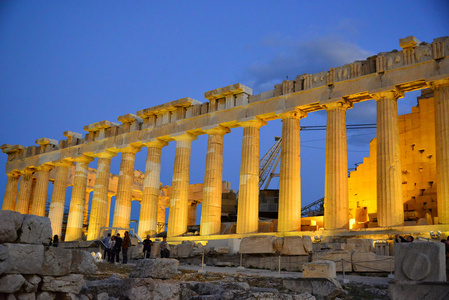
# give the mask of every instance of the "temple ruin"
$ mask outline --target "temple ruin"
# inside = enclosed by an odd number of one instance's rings
[[[86,192],[93,191],[93,197],[87,239],[95,239],[100,228],[108,223],[111,191],[115,192],[116,200],[112,226],[126,228],[130,226],[131,202],[138,194],[141,204],[138,232],[140,236],[157,234],[161,216],[158,212],[168,198],[161,197],[160,171],[162,148],[172,142],[177,143],[172,183],[169,196],[168,238],[172,241],[183,241],[189,222],[189,183],[191,145],[199,135],[208,134],[205,176],[201,194],[202,208],[199,240],[239,238],[259,234],[259,129],[271,120],[282,119],[282,147],[280,155],[280,177],[278,215],[276,231],[270,234],[281,236],[315,235],[315,231],[301,231],[300,120],[309,114],[321,110],[327,111],[326,163],[323,228],[321,235],[371,235],[382,230],[411,231],[405,222],[410,211],[419,211],[423,219],[428,212],[417,206],[426,202],[415,195],[416,189],[433,191],[434,195],[430,198],[433,206],[428,218],[435,229],[449,233],[449,37],[436,38],[432,43],[420,43],[414,36],[398,40],[402,51],[383,52],[369,58],[315,74],[304,74],[275,85],[273,89],[253,96],[252,89],[239,83],[206,92],[204,103],[188,97],[118,117],[119,124],[107,120],[84,126],[85,135],[68,131],[64,132],[65,140],[36,139],[38,146],[4,145],[0,147],[8,156],[6,171],[8,178],[2,209],[43,216],[45,212],[49,180],[54,182],[49,214],[54,234],[60,232],[67,185],[73,184],[65,241],[81,240],[86,208]],[[354,103],[371,100],[377,101],[377,138],[371,145],[371,155],[348,180],[346,128],[346,110],[351,109]],[[243,127],[239,190],[235,233],[222,234],[222,195],[227,186],[222,180],[223,158],[223,137],[235,127]],[[420,122],[414,117],[398,117],[397,102],[405,92],[431,88],[433,105],[428,102],[418,107],[422,116],[419,142],[410,136],[400,137],[400,129]],[[410,180],[420,169],[419,163],[428,163],[435,170],[430,179]],[[135,171],[135,154],[146,149],[148,154],[144,174]],[[119,176],[110,175],[111,161],[120,151],[122,155]],[[401,156],[400,147],[409,147],[424,158],[419,162],[416,157]],[[89,163],[98,158],[94,184],[89,185]],[[366,228],[357,225],[368,221],[376,218],[375,230],[367,233]],[[419,232],[428,234],[428,228],[418,227]],[[33,192],[33,177],[37,180]],[[434,124],[429,118],[434,113]]]

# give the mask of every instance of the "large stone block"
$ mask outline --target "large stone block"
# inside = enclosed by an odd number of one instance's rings
[[[153,258],[160,258],[161,256],[160,249],[161,251],[160,247],[160,243],[162,242],[153,242],[153,247],[152,245],[151,250],[150,257]]]
[[[373,248],[373,239],[361,239],[353,238],[351,239],[347,239],[346,243],[345,250],[351,251],[352,250],[364,251],[371,252]]]
[[[346,251],[345,251],[323,250],[325,251],[314,252],[312,256],[312,262],[327,260],[335,262],[336,266],[336,271],[338,272],[342,272],[343,270],[343,262],[344,264],[344,268],[345,272],[351,272],[352,270],[352,265],[351,260],[352,262],[351,252],[347,251]]]
[[[195,243],[193,242],[183,242],[183,243],[176,246],[177,250],[177,255],[179,258],[183,258],[190,257],[190,256],[195,245]]]
[[[249,236],[251,237],[246,237],[241,240],[239,252],[245,254],[258,254],[271,253],[275,253],[274,243],[277,237],[273,236]]]
[[[10,268],[8,272],[10,273],[29,274],[41,274],[43,265],[44,257],[44,245],[10,244],[5,244],[8,250],[9,256],[8,263]]]
[[[449,299],[449,282],[430,282],[408,283],[400,283],[394,282],[389,284],[389,293],[392,300],[400,300],[423,299]]]
[[[315,261],[317,262],[307,263],[303,265],[303,278],[332,278],[336,279],[336,267],[335,262],[331,261]]]
[[[446,281],[445,260],[446,261],[444,244],[439,242],[413,242],[411,243],[397,243],[395,246],[395,280],[399,282],[404,281]]]
[[[5,246],[0,244],[0,275],[9,271],[9,255],[8,248]]]
[[[49,247],[44,253],[44,259],[42,271],[41,275],[54,276],[61,276],[70,274],[70,270],[72,262],[72,250],[61,248]]]
[[[86,286],[85,279],[84,281],[83,275],[79,274],[71,274],[66,276],[58,277],[44,276],[42,281],[43,281],[41,288],[42,291],[58,292],[65,293],[70,293],[79,294],[82,288]]]
[[[283,286],[288,289],[295,292],[300,293],[307,293],[311,294],[315,296],[319,299],[334,299],[343,293],[343,290],[340,284],[336,279],[316,278],[299,278],[295,279],[283,279]]]
[[[394,257],[390,256],[385,256],[377,255],[371,252],[364,252],[354,251],[352,255],[352,264],[354,272],[393,272],[395,264]]]
[[[165,280],[146,278],[129,278],[125,279],[124,290],[124,296],[129,299],[142,300],[150,299],[155,300],[164,300],[171,299],[175,300],[180,299],[180,283],[176,281],[169,280]]]
[[[10,274],[0,277],[0,293],[14,293],[20,290],[20,289],[25,282],[25,278],[21,275],[19,274]]]
[[[131,247],[130,247],[129,251],[129,255],[130,259],[140,259],[144,257],[143,250],[143,244],[138,244],[138,245]]]
[[[51,242],[52,238],[52,232],[50,219],[45,217],[41,217],[33,215],[24,215],[23,222],[21,228],[21,233],[19,239],[19,243],[32,244],[42,244],[47,245]]]
[[[281,253],[281,255],[309,255],[309,252],[312,251],[313,247],[311,238],[308,236],[301,237],[297,236],[290,236],[288,237],[284,237],[284,241]]]
[[[134,270],[130,273],[129,278],[146,278],[167,279],[171,278],[176,275],[177,271],[178,271],[179,261],[174,259],[146,259],[138,261],[138,262]]]
[[[25,275],[25,278],[26,280],[21,289],[27,293],[32,293],[37,292],[39,283],[41,282],[41,278],[39,276],[35,275]]]
[[[18,238],[18,230],[21,228],[23,220],[23,216],[18,212],[11,211],[7,210],[0,210],[0,243],[7,243],[16,241]]]
[[[94,274],[96,273],[98,269],[96,265],[95,258],[89,252],[81,250],[71,250],[72,252],[72,257],[70,271],[71,273],[84,274]]]

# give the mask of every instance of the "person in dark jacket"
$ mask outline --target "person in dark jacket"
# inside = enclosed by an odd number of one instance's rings
[[[131,243],[128,231],[126,231],[123,240],[122,250],[123,252],[123,259],[122,263],[125,264],[127,264],[128,258],[128,254],[127,256],[128,249]]]
[[[53,241],[52,244],[53,247],[58,247],[59,242],[59,238],[58,235],[54,235]]]
[[[144,246],[143,250],[144,254],[144,258],[150,258],[151,252],[151,247],[153,244],[153,243],[150,239],[150,235],[147,235],[146,239],[143,242],[143,246]]]
[[[123,241],[118,232],[115,239],[114,253],[116,258],[116,262],[119,263],[119,254],[121,250]]]
[[[396,234],[395,238],[395,242],[400,243],[406,243],[413,242],[414,240],[414,239],[411,235],[406,238],[404,238],[398,234]]]

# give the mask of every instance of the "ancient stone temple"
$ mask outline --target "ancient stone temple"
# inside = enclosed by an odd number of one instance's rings
[[[67,184],[73,185],[65,237],[66,241],[81,239],[86,209],[86,194],[93,190],[93,196],[87,239],[94,239],[100,228],[108,223],[111,192],[117,197],[113,218],[113,227],[129,228],[132,196],[138,191],[141,209],[138,233],[142,235],[157,233],[161,196],[160,172],[161,164],[161,149],[171,143],[177,144],[169,203],[168,236],[173,242],[182,240],[190,219],[192,200],[189,196],[191,146],[200,134],[208,134],[205,177],[202,187],[202,209],[199,239],[205,240],[248,236],[259,233],[259,129],[274,119],[282,119],[282,139],[278,218],[276,235],[298,235],[301,231],[300,123],[307,115],[320,110],[327,111],[327,144],[326,149],[324,234],[344,234],[349,228],[357,207],[367,207],[367,213],[376,213],[377,227],[401,229],[405,221],[404,204],[411,205],[410,185],[419,182],[407,179],[407,170],[415,171],[412,158],[401,156],[401,147],[413,147],[435,166],[435,179],[430,180],[435,193],[436,208],[430,214],[433,223],[444,231],[449,230],[449,37],[436,38],[432,43],[420,43],[414,36],[398,40],[402,51],[383,52],[369,58],[315,74],[304,74],[275,85],[273,89],[253,96],[252,89],[241,84],[235,84],[206,92],[204,103],[188,97],[118,117],[119,123],[104,121],[84,126],[85,135],[67,131],[63,134],[68,138],[60,141],[43,138],[36,140],[38,146],[4,145],[0,147],[8,156],[6,171],[8,178],[2,209],[43,216],[45,210],[49,180],[54,182],[49,214],[54,233],[60,232]],[[354,103],[374,100],[377,104],[377,138],[372,153],[370,199],[356,200],[353,189],[359,187],[348,184],[346,125],[346,111],[352,108]],[[222,195],[226,186],[222,181],[223,157],[223,137],[235,127],[243,127],[237,218],[234,234],[221,235]],[[398,118],[397,101],[407,92],[429,88],[433,94],[434,123],[424,122],[426,138],[419,142],[400,137],[400,130],[417,120]],[[138,151],[147,151],[145,172],[136,174],[135,156]],[[110,173],[111,160],[121,151],[120,175],[113,177]],[[94,184],[89,184],[89,164],[98,157]]]

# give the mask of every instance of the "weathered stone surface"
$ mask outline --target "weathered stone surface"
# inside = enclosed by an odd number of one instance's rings
[[[160,248],[160,242],[153,242],[153,247],[152,245],[150,257],[153,258],[159,258],[161,257]]]
[[[143,244],[138,244],[138,245],[130,247],[131,248],[127,251],[129,252],[128,254],[130,259],[140,259],[144,257],[143,250]]]
[[[352,255],[352,264],[354,272],[393,272],[395,263],[394,261],[394,257],[390,256],[385,256],[377,255],[371,252],[364,252],[354,251]]]
[[[173,277],[178,272],[179,261],[174,259],[146,259],[144,260],[140,260],[137,264],[135,269],[130,273],[129,278],[147,278],[168,279]]]
[[[38,293],[36,297],[36,300],[53,300],[57,297],[56,296],[54,293],[48,292],[40,292],[42,293]]]
[[[336,267],[335,262],[331,261],[315,261],[317,262],[308,263],[304,264],[303,269],[303,278],[332,278],[336,279]]]
[[[373,239],[361,239],[354,238],[350,239],[347,239],[346,243],[348,244],[346,245],[345,246],[345,250],[350,250],[348,251],[354,250],[371,252],[373,248]]]
[[[44,258],[44,246],[42,245],[11,244],[5,244],[8,250],[9,256],[8,263],[10,268],[8,272],[10,273],[29,274],[41,274]]]
[[[79,274],[72,274],[60,277],[43,276],[43,283],[41,289],[44,291],[56,292],[69,293],[79,294],[81,290],[86,284],[84,280],[83,275]]]
[[[194,247],[195,243],[193,242],[185,242],[187,243],[183,243],[176,246],[177,250],[177,256],[181,258],[185,258],[190,256]]]
[[[41,217],[34,215],[23,215],[23,222],[21,228],[21,233],[19,239],[19,243],[32,244],[42,244],[47,245],[51,242],[52,236],[52,231],[50,219],[45,217]]]
[[[395,246],[395,280],[399,282],[402,281],[446,281],[445,264],[445,249],[444,244],[437,242],[414,242],[412,243],[397,243]]]
[[[274,241],[273,246],[274,247],[276,251],[281,252],[283,248],[284,242],[284,238],[279,237]]]
[[[136,299],[134,300],[145,299],[162,300],[171,299],[175,300],[180,298],[180,286],[179,282],[170,280],[165,280],[145,278],[129,278],[124,280],[124,295],[130,299]]]
[[[308,255],[310,251],[312,251],[313,246],[312,245],[312,241],[310,237],[308,236],[301,237],[297,236],[291,236],[287,237],[284,237],[284,241],[283,246],[281,253],[281,255]]]
[[[60,276],[69,275],[72,262],[72,250],[64,249],[65,248],[49,247],[44,253],[44,258],[43,267],[41,275],[54,276]]]
[[[283,286],[288,289],[295,292],[304,293],[308,293],[313,295],[320,299],[324,298],[329,299],[333,299],[339,295],[343,292],[342,288],[340,284],[336,279],[314,278],[299,278],[295,279],[283,279]]]
[[[25,278],[26,280],[21,289],[27,293],[37,292],[39,283],[41,282],[41,278],[39,276],[35,275],[26,275]]]
[[[243,238],[240,244],[240,253],[247,254],[254,254],[271,253],[275,253],[274,243],[277,237],[271,236],[251,236]]]
[[[4,247],[6,246],[0,244],[0,275],[4,273],[7,273],[10,267],[9,264],[8,260],[9,258],[9,253],[7,247]]]
[[[351,272],[352,270],[352,262],[351,264],[352,257],[351,252],[347,251],[341,251],[325,250],[318,252],[314,252],[312,256],[312,260],[313,262],[317,261],[321,261],[325,260],[334,261],[336,265],[336,271],[338,272],[342,272],[342,261],[343,259],[344,263],[345,272]]]
[[[123,291],[123,280],[117,277],[115,276],[117,275],[112,275],[111,277],[103,280],[88,281],[86,282],[87,288],[87,293],[94,294],[107,293],[116,297],[119,297]]]
[[[430,282],[408,283],[402,283],[394,282],[389,284],[389,290],[390,296],[392,300],[400,300],[423,299],[449,299],[449,282]]]
[[[72,256],[70,270],[71,273],[84,274],[94,274],[96,273],[98,269],[96,265],[95,258],[89,252],[81,250],[72,250]]]
[[[97,300],[109,300],[109,296],[108,293],[104,292],[97,295]]]
[[[36,298],[36,296],[34,292],[30,292],[28,293],[19,293],[15,294],[16,299],[19,300],[35,300]]]
[[[17,231],[22,227],[23,217],[19,212],[17,212],[6,210],[0,210],[0,220],[2,220],[0,223],[0,243],[5,243],[17,241],[18,237]]]
[[[228,254],[229,252],[229,247],[225,246],[221,246],[223,247],[218,247],[214,249],[216,253],[221,255]]]
[[[21,275],[19,274],[10,274],[0,277],[0,293],[14,293],[20,290],[20,289],[25,282],[25,278]]]

